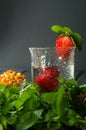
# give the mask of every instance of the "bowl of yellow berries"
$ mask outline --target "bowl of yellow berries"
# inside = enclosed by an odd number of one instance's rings
[[[26,80],[26,78],[24,74],[20,72],[17,72],[13,70],[8,70],[4,72],[5,73],[0,74],[0,84],[3,84],[7,86],[17,86],[23,88],[24,88]]]

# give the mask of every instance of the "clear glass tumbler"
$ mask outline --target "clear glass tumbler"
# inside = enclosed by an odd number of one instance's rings
[[[54,66],[57,67],[58,71],[59,69],[60,76],[66,79],[66,80],[69,79],[74,78],[74,62],[75,64],[74,59],[75,51],[75,47],[62,48],[62,46],[60,49],[60,46],[57,50],[55,47],[51,47],[43,48],[31,47],[33,48],[29,48],[29,49],[31,56],[31,75],[33,83],[34,81],[37,75],[38,76],[45,68]]]

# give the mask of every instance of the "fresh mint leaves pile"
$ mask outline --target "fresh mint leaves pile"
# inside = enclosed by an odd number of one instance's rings
[[[30,82],[26,82],[26,87],[23,89],[18,88],[20,87],[15,87],[11,86],[7,87],[4,85],[0,85],[0,130],[12,130],[10,129],[17,130],[25,130],[33,128],[33,130],[58,130],[64,126],[62,125],[65,125],[69,127],[74,126],[80,128],[82,129],[80,130],[86,130],[86,85],[79,85],[74,79],[66,80],[60,77],[59,80],[59,89],[55,91],[51,92],[46,92],[42,93],[39,87],[35,84]]]

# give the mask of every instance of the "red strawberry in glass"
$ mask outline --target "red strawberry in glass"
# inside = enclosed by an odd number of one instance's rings
[[[39,86],[43,91],[47,91],[48,92],[56,90],[58,87],[58,80],[59,72],[56,66],[51,66],[53,67],[49,67],[43,68],[43,72],[40,73],[35,79],[35,83],[39,85]]]

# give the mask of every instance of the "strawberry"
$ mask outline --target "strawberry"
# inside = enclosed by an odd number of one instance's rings
[[[63,27],[59,25],[53,25],[51,28],[52,31],[59,34],[60,35],[56,40],[56,47],[58,56],[63,57],[61,58],[65,58],[69,56],[72,48],[70,47],[76,47],[79,51],[83,48],[82,47],[83,40],[80,34],[72,31],[71,29],[67,27]]]
[[[39,87],[43,88],[41,89],[48,92],[56,90],[58,86],[58,79],[57,79],[59,75],[59,72],[55,66],[51,66],[53,67],[49,67],[43,68],[43,70],[35,79],[35,83],[39,85]]]
[[[72,38],[68,36],[63,35],[59,36],[56,40],[56,45],[58,57],[59,56],[63,58],[65,58],[69,56],[71,51],[71,47],[74,47],[75,45],[75,44]]]

